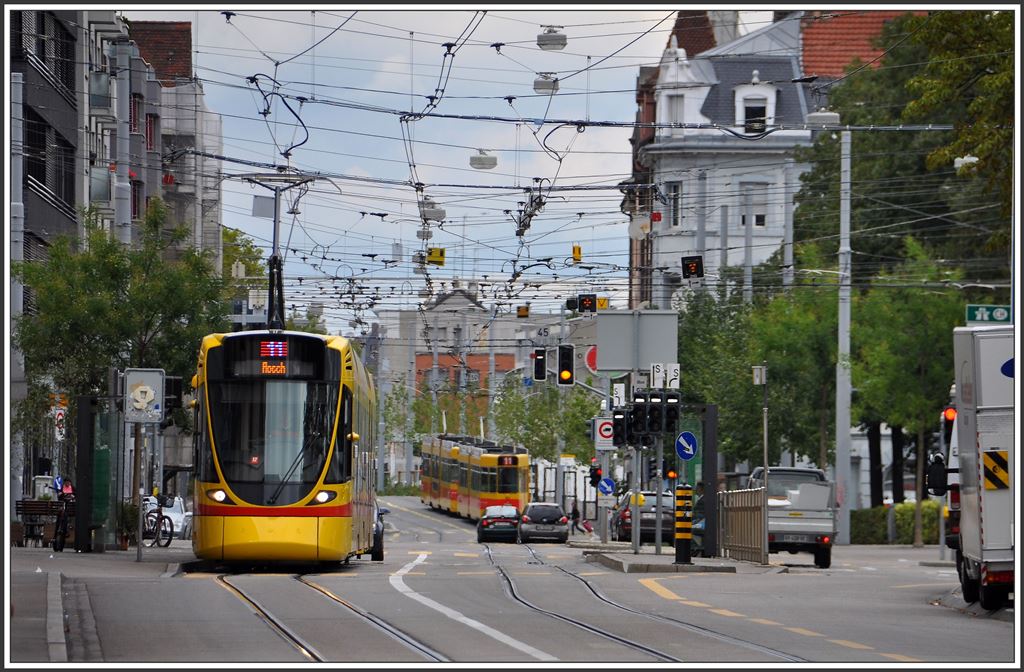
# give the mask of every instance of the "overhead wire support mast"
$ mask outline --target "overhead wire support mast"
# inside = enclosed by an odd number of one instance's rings
[[[267,328],[281,330],[285,327],[284,314],[283,275],[282,261],[279,252],[279,224],[280,198],[282,193],[290,189],[312,182],[315,178],[307,176],[290,174],[256,174],[239,176],[244,180],[271,190],[274,194],[274,207],[273,230],[271,254],[268,260],[268,319]]]

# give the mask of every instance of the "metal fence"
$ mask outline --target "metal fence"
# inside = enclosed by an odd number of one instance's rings
[[[725,557],[768,565],[766,493],[764,488],[751,489],[719,492],[719,553]]]

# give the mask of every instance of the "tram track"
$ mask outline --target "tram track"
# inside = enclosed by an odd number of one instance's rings
[[[512,599],[532,610],[549,617],[567,623],[585,631],[609,640],[628,648],[651,656],[663,662],[670,662],[681,663],[685,661],[672,655],[654,648],[633,641],[603,628],[598,627],[567,615],[545,609],[531,603],[516,591],[515,583],[503,566],[495,562],[489,545],[483,544],[489,561],[494,566],[504,580],[507,592]],[[527,545],[523,545],[539,560],[544,564]]]
[[[301,585],[316,592],[336,605],[342,607],[362,620],[391,637],[430,662],[453,662],[448,658],[428,645],[371,613],[335,594],[328,589],[308,579],[306,575],[296,574],[291,577]],[[287,642],[312,662],[338,662],[332,661],[285,623],[249,592],[228,580],[227,575],[217,575],[217,582],[249,606],[260,619]]]
[[[708,637],[723,642],[782,659],[788,662],[809,662],[808,660],[785,652],[742,639],[699,625],[671,617],[642,611],[622,604],[607,597],[590,581],[558,565],[549,564],[539,557],[536,552],[530,545],[522,545],[539,564],[555,569],[583,583],[594,597],[608,605],[629,613],[674,626],[702,636]],[[487,552],[490,559],[490,548]]]

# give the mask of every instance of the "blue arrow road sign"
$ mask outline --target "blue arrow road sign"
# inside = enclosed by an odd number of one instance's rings
[[[598,484],[598,491],[602,494],[607,495],[611,494],[614,490],[615,486],[615,482],[611,478],[605,477],[600,480]]]
[[[684,431],[677,436],[675,443],[676,454],[682,459],[687,461],[693,458],[697,453],[699,447],[697,438],[692,432]]]

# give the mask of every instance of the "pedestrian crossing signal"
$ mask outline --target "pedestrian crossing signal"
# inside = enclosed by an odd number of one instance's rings
[[[703,278],[704,274],[703,259],[701,255],[695,255],[691,256],[685,256],[681,258],[682,272],[682,279],[697,278]]]

